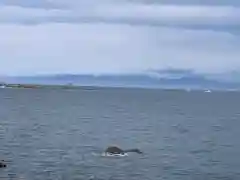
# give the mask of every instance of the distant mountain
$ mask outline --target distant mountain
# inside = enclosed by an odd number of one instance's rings
[[[198,74],[193,71],[189,70],[173,69],[168,69],[164,70],[153,70],[142,73],[136,74],[112,75],[101,75],[97,76],[91,75],[67,74],[60,74],[40,76],[11,77],[6,78],[6,81],[10,83],[25,83],[48,84],[68,84],[70,83],[75,85],[90,86],[109,86],[134,87],[138,87],[161,88],[193,88],[204,89],[208,88],[221,89],[240,89],[240,83],[236,82],[220,80],[219,81],[216,77],[212,79],[210,75]]]

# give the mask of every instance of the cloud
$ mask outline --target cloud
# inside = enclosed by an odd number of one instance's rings
[[[185,5],[213,5],[211,6],[218,5],[228,5],[235,6],[240,5],[240,1],[236,0],[219,0],[215,1],[203,0],[133,0],[130,2],[138,2],[150,4],[168,4]]]
[[[46,25],[30,26],[8,25],[0,26],[1,41],[0,41],[1,71],[7,73],[15,74],[48,73],[68,73],[72,72],[77,73],[124,73],[144,71],[150,69],[160,69],[169,67],[194,69],[203,72],[215,71],[231,69],[240,65],[238,58],[240,54],[238,48],[240,45],[239,37],[226,33],[218,33],[210,31],[196,31],[179,29],[152,27],[136,27],[128,25],[84,24],[79,25],[59,24],[44,24]]]
[[[56,3],[54,3],[48,0],[21,0],[23,1],[15,0],[0,0],[0,5],[5,6],[17,6],[21,7],[36,8],[43,8],[47,9],[56,8],[64,8],[60,6],[61,5],[55,2]]]
[[[186,0],[178,1],[174,0],[166,1],[123,0],[119,1],[107,0],[98,1],[94,0],[83,1],[69,0],[18,1],[14,0],[0,1],[0,69],[3,74],[18,74],[55,73],[91,73],[95,74],[108,73],[119,73],[140,72],[152,69],[177,68],[192,69],[198,72],[217,72],[238,69],[240,65],[239,58],[240,37],[238,32],[240,28],[240,9],[238,1],[226,1],[222,0],[217,4],[209,3],[209,1],[194,1]],[[214,31],[220,26],[221,31]]]
[[[186,5],[182,6],[174,5],[168,5],[136,3],[122,2],[114,3],[111,1],[107,5],[106,0],[102,3],[92,3],[96,1],[91,1],[87,3],[80,1],[78,3],[74,3],[75,6],[69,2],[66,4],[72,8],[68,9],[41,9],[29,8],[18,6],[2,6],[0,9],[0,22],[9,23],[48,23],[52,22],[77,23],[87,22],[92,23],[102,22],[107,23],[141,25],[151,25],[160,26],[164,25],[185,26],[189,25],[194,26],[198,25],[213,26],[240,26],[240,7],[228,6],[211,6],[203,5],[199,6],[195,5]]]
[[[134,4],[126,3],[125,5],[115,6],[111,5],[109,6],[104,6],[104,8],[99,7],[96,11],[97,16],[101,18],[101,16],[106,18],[110,16],[113,20],[113,18],[120,20],[121,19],[127,20],[138,21],[153,22],[161,24],[161,23],[166,24],[191,24],[193,25],[198,24],[202,25],[207,24],[223,24],[228,25],[233,24],[240,24],[239,20],[240,16],[240,8],[223,6],[218,6],[214,7],[208,6],[202,6],[188,5],[184,6],[170,5],[154,5],[138,4]]]
[[[17,6],[4,6],[0,7],[0,22],[5,23],[18,23],[37,22],[45,21],[46,23],[48,20],[48,18],[51,22],[51,19],[61,17],[63,17],[67,15],[67,11],[60,10],[56,9],[47,10],[43,9],[25,8]]]

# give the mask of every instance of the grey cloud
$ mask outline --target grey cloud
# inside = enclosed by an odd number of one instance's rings
[[[5,6],[0,9],[0,22],[5,23],[18,23],[33,24],[57,22],[72,23],[99,23],[120,24],[124,24],[152,26],[176,26],[201,28],[205,27],[210,28],[239,28],[240,24],[240,8],[224,6],[220,7],[202,6],[162,6],[138,4],[128,4],[107,4],[96,6],[89,8],[81,8],[62,10],[64,9],[49,9],[51,10],[41,9],[26,8],[15,6]]]
[[[160,69],[168,67],[190,69],[203,72],[231,70],[233,68],[240,68],[239,56],[240,36],[236,34],[226,33],[227,29],[238,31],[240,24],[240,7],[233,5],[233,0],[227,4],[222,1],[221,6],[207,5],[198,6],[196,1],[190,1],[181,0],[181,7],[177,1],[156,1],[148,3],[137,1],[90,0],[86,1],[80,0],[67,0],[19,1],[15,0],[1,1],[0,10],[0,69],[2,73],[7,74],[61,73],[116,73],[139,72],[148,69]],[[223,31],[216,32],[210,29],[219,29]],[[26,26],[26,24],[34,24],[34,26]]]
[[[125,1],[132,2],[139,2],[149,4],[167,4],[184,5],[235,5],[233,6],[237,5],[240,6],[240,1],[238,0],[127,0]]]
[[[50,2],[52,1],[44,0],[0,0],[0,5],[5,6],[16,6],[30,8],[35,8],[52,9],[60,9],[65,8],[59,4],[55,3]]]
[[[83,0],[0,0],[0,4],[5,5],[15,5],[24,7],[45,8],[54,8],[58,7],[65,8],[74,5],[79,5],[83,6],[87,4],[96,4],[109,3],[113,3],[117,1],[113,0],[100,0],[102,1],[96,0],[87,0],[89,1]],[[238,0],[120,0],[118,2],[140,3],[149,4],[161,4],[190,5],[225,5],[240,6],[240,1]]]
[[[229,70],[233,67],[240,67],[239,57],[240,37],[226,33],[218,33],[211,31],[189,31],[181,29],[177,29],[153,27],[136,27],[125,25],[85,24],[78,25],[64,24],[44,24],[36,26],[26,26],[10,25],[0,26],[1,41],[0,42],[0,52],[1,72],[7,74],[23,74],[46,73],[117,73],[140,72],[149,69],[160,69],[168,67],[190,69],[202,72],[218,71]]]

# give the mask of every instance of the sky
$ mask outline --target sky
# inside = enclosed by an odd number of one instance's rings
[[[216,1],[202,0],[103,0],[26,0],[22,1],[16,0],[0,0],[0,75],[27,75],[65,73],[92,74],[138,73],[152,69],[156,70],[170,68],[189,69],[202,73],[217,73],[240,70],[240,0],[220,0]]]

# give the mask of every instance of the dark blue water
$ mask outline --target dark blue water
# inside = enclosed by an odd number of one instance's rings
[[[213,180],[217,179],[236,180],[240,179],[240,93],[234,92],[215,92],[211,93],[155,90],[119,89],[73,90],[21,89],[0,89],[0,158],[8,161],[8,168],[0,170],[0,179],[49,180],[86,180],[92,178],[104,180],[162,180]],[[101,153],[108,145],[117,145],[125,149],[132,148],[140,148],[145,155],[131,154],[127,157],[118,158],[102,157]]]

